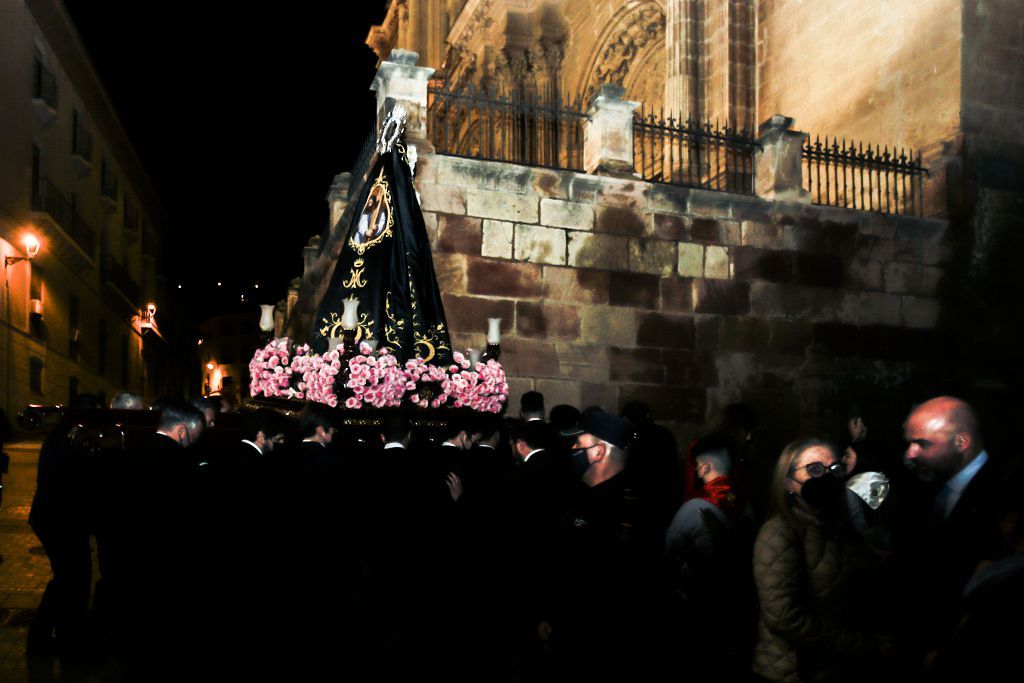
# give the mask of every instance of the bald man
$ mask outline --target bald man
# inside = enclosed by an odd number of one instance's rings
[[[994,558],[1000,550],[998,518],[995,508],[997,487],[1001,475],[998,461],[991,459],[984,448],[976,414],[969,404],[955,397],[941,396],[924,402],[911,411],[904,425],[906,448],[903,462],[923,485],[915,506],[911,537],[905,548],[908,558],[906,579],[919,588],[917,597],[921,644],[926,649],[932,649],[952,631],[960,593],[981,561]]]

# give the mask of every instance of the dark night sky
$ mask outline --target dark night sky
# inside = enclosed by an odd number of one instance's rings
[[[283,298],[287,281],[301,274],[301,249],[310,235],[321,232],[327,219],[326,193],[333,175],[351,167],[373,123],[373,97],[369,90],[377,58],[363,42],[370,27],[383,19],[385,0],[357,3],[291,3],[264,7],[251,3],[203,2],[96,2],[92,0],[64,0],[68,10],[123,123],[171,218],[171,234],[165,235],[165,271],[172,289],[181,282],[187,303],[237,300],[240,290],[258,280],[267,303]],[[217,280],[224,282],[223,297],[208,297]],[[200,318],[213,310],[191,309]]]

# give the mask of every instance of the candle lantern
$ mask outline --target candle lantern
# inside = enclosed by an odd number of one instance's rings
[[[501,352],[500,343],[501,339],[500,334],[500,330],[501,318],[488,318],[487,346],[484,356],[484,360],[499,360]]]

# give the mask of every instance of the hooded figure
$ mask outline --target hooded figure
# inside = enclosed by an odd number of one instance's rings
[[[410,151],[403,141],[405,110],[397,106],[384,121],[377,147],[377,158],[362,190],[329,286],[314,317],[310,344],[314,352],[322,354],[328,350],[328,339],[342,337],[344,300],[358,300],[356,342],[377,340],[378,349],[386,348],[402,361],[416,356],[434,364],[446,365],[451,362],[449,332],[433,267],[429,240],[413,184],[413,175],[409,160]]]

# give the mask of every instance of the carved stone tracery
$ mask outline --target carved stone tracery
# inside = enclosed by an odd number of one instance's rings
[[[639,58],[648,50],[663,42],[665,33],[665,15],[659,4],[652,1],[638,6],[623,17],[611,34],[599,47],[594,65],[586,82],[584,92],[587,102],[591,99],[602,84],[609,83],[622,86],[631,68],[636,66]]]

